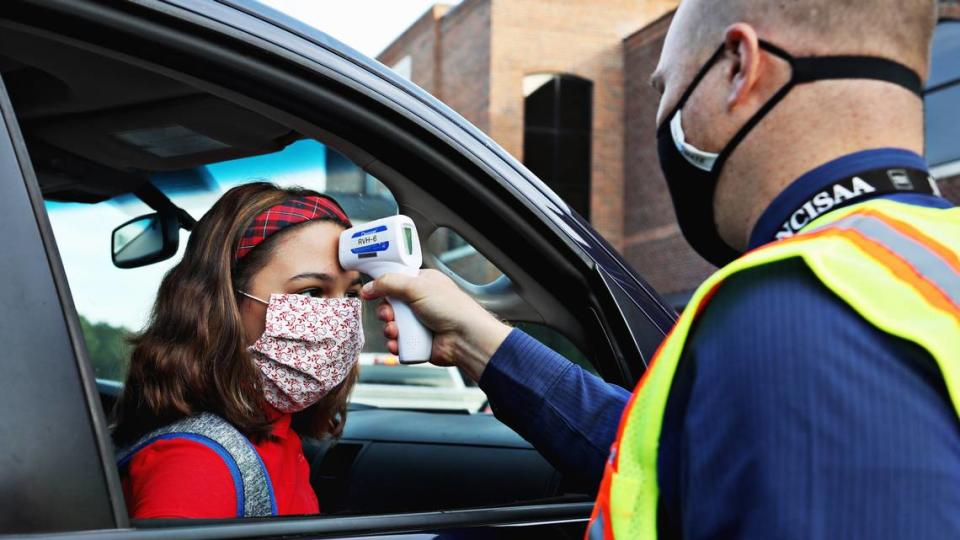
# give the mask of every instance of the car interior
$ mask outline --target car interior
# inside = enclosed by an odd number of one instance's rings
[[[17,117],[43,197],[46,201],[92,204],[123,196],[137,196],[156,211],[168,210],[171,203],[162,192],[177,187],[162,183],[163,173],[201,168],[207,164],[276,152],[308,136],[283,121],[119,58],[115,54],[4,21],[0,35],[0,71]],[[342,440],[305,440],[305,452],[311,464],[311,479],[324,514],[365,514],[511,505],[519,502],[588,501],[588,489],[564,478],[525,441],[489,414],[395,410],[357,405],[351,411]],[[399,204],[399,211],[414,218],[422,241],[441,226],[455,230],[505,274],[486,286],[467,281],[425,250],[425,265],[444,270],[490,309],[509,321],[532,322],[557,330],[590,358],[594,346],[575,308],[512,258],[506,247],[485,235],[481,224],[466,222],[450,204],[407,180],[387,163],[378,161],[372,150],[333,135],[324,141],[387,184]],[[104,412],[108,417],[123,383],[103,380],[98,383]],[[107,238],[90,238],[108,254]],[[201,216],[181,216],[182,228]]]

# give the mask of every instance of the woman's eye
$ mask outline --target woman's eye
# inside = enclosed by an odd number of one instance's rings
[[[310,296],[316,298],[320,298],[324,297],[324,291],[319,288],[308,289],[297,293],[301,295]]]
[[[346,292],[346,297],[349,298],[359,298],[360,296],[360,289],[351,289]]]

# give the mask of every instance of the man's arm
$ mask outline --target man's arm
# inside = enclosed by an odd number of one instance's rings
[[[671,397],[661,450],[661,482],[672,527],[681,527],[686,538],[960,538],[960,428],[935,362],[923,349],[875,329],[816,280],[798,259],[742,273],[724,285],[708,306],[691,339],[675,387],[688,390]]]
[[[519,330],[513,330],[487,365],[479,382],[480,386],[486,393],[496,416],[528,441],[564,475],[577,481],[591,491],[596,490],[602,478],[604,465],[618,428],[620,418],[631,393],[618,386],[609,384],[578,366]]]
[[[577,480],[586,487],[594,490],[601,480],[604,462],[614,438],[629,392],[592,375],[520,331],[512,330],[486,311],[446,276],[434,270],[423,270],[417,277],[388,274],[364,286],[362,294],[367,301],[386,296],[405,300],[420,320],[435,333],[431,362],[438,365],[454,365],[460,367],[484,389],[497,416],[532,444],[564,475]],[[388,340],[388,348],[396,354],[398,330],[391,307],[384,302],[378,309],[378,316],[386,322],[384,333]]]

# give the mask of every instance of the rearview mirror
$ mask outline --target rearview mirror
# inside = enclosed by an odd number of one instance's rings
[[[167,259],[176,254],[179,243],[179,223],[175,214],[166,212],[143,215],[127,222],[114,229],[112,236],[112,260],[114,265],[119,268],[134,268],[147,265]]]

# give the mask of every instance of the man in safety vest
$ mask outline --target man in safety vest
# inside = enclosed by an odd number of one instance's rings
[[[683,234],[699,253],[722,268],[699,288],[632,395],[583,371],[521,332],[499,323],[439,273],[427,271],[415,278],[390,274],[365,287],[364,296],[403,298],[437,334],[433,362],[463,367],[485,390],[498,417],[530,441],[562,472],[601,484],[588,538],[960,538],[960,243],[960,213],[938,195],[923,158],[922,82],[927,75],[936,8],[934,0],[683,0],[674,18],[652,83],[663,93],[658,114],[659,155]],[[396,325],[388,322],[384,334],[395,340]],[[383,305],[380,318],[393,320],[391,309]]]

